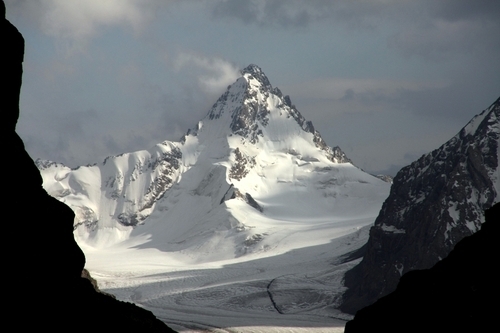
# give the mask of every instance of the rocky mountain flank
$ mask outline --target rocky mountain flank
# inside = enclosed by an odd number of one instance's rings
[[[370,231],[369,240],[364,249],[365,253],[362,261],[345,275],[345,285],[348,289],[345,294],[341,310],[352,314],[394,290],[402,275],[410,271],[429,268],[448,255],[459,241],[479,230],[484,220],[484,211],[499,201],[500,181],[499,157],[500,135],[500,97],[491,106],[475,117],[454,137],[439,148],[423,156],[399,172],[394,179],[390,194],[384,203],[379,215]]]
[[[496,204],[485,212],[485,221],[478,232],[461,240],[444,260],[440,261],[430,269],[412,271],[403,275],[395,291],[357,312],[353,320],[346,324],[345,333],[370,332],[489,332],[496,324],[496,306],[498,291],[498,283],[496,279],[496,245],[500,231],[500,204]]]

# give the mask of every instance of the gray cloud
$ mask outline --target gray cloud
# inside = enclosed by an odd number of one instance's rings
[[[459,55],[476,55],[481,53],[500,52],[500,19],[500,2],[493,0],[468,1],[464,0],[447,0],[439,1],[428,0],[424,1],[416,1],[406,7],[406,13],[400,13],[402,19],[400,27],[400,31],[390,37],[388,43],[399,50],[406,56],[417,56],[436,61],[446,61]]]
[[[104,0],[40,0],[36,1],[20,0],[5,0],[9,18],[20,19],[38,27],[44,34],[53,38],[59,44],[59,48],[64,50],[69,55],[80,52],[84,52],[93,38],[100,34],[105,29],[111,27],[117,27],[130,30],[133,34],[138,34],[144,30],[154,18],[155,13],[159,8],[168,6],[181,0]]]
[[[498,1],[434,0],[403,1],[399,0],[165,0],[123,1],[123,8],[115,15],[108,14],[103,0],[88,0],[82,13],[75,10],[81,2],[73,0],[6,0],[9,18],[13,18],[27,40],[20,132],[33,156],[56,160],[74,166],[96,161],[109,155],[144,149],[164,140],[177,140],[201,119],[235,76],[236,68],[255,63],[263,67],[272,83],[289,95],[306,118],[312,121],[329,144],[341,146],[355,162],[367,170],[395,170],[420,154],[436,148],[457,132],[472,116],[488,106],[500,94],[500,82]],[[86,51],[67,56],[57,48],[66,40],[89,42]],[[46,23],[50,14],[58,11],[76,19],[69,20],[59,13],[53,27],[68,27],[69,34],[50,30]],[[108,2],[117,6],[118,0]]]
[[[496,100],[500,96],[500,92],[497,85],[486,85],[484,91],[475,94],[471,94],[470,87],[470,82],[465,84],[460,82],[456,82],[442,87],[425,87],[421,89],[416,89],[400,88],[390,92],[382,90],[369,90],[356,92],[352,89],[347,89],[341,98],[330,100],[338,105],[344,105],[348,108],[363,113],[363,110],[380,110],[386,108],[408,112],[420,117],[424,117],[442,122],[445,118],[449,122],[457,125],[464,124],[470,120],[471,114],[475,114],[480,112]]]
[[[234,17],[248,24],[258,22],[259,11],[257,5],[254,1],[242,0],[234,0],[230,1],[218,2],[213,6],[212,13],[216,18],[229,17]]]
[[[22,137],[25,142],[26,149],[34,159],[38,158],[55,160],[71,166],[75,166],[88,163],[95,152],[103,151],[93,129],[97,128],[99,123],[102,119],[96,110],[85,110],[87,111],[76,112],[47,119],[44,119],[42,115],[37,116],[36,125],[32,122],[28,126],[26,121],[22,123],[18,130],[23,133]],[[41,133],[43,133],[43,140],[38,139]]]
[[[477,52],[478,49],[485,48],[500,51],[500,2],[495,0],[481,0],[477,1],[461,0],[452,0],[436,1],[432,0],[410,1],[385,0],[357,1],[342,0],[338,1],[322,0],[229,0],[215,2],[211,9],[214,19],[235,18],[247,24],[253,24],[264,28],[275,27],[306,27],[312,24],[324,22],[335,25],[340,29],[369,29],[377,31],[383,27],[399,27],[387,37],[388,45],[397,49],[405,56],[419,56],[427,59],[443,61],[457,54]]]
[[[475,1],[463,0],[443,0],[439,1],[429,1],[428,4],[432,9],[433,14],[438,17],[452,21],[463,20],[478,20],[482,21],[487,20],[497,21],[500,16],[500,2],[496,0],[479,0]]]
[[[314,1],[278,0],[267,1],[265,0],[232,0],[228,1],[220,1],[213,5],[212,12],[213,17],[217,19],[224,18],[236,18],[246,24],[255,24],[265,27],[303,27],[307,26],[314,20],[324,15],[319,9],[323,6],[324,1]]]
[[[329,21],[333,23],[344,23],[348,22],[350,27],[371,27],[378,22],[381,22],[380,16],[389,16],[395,12],[395,9],[400,7],[399,1],[369,0],[356,1],[342,0],[334,1],[326,0],[229,0],[227,1],[219,1],[212,5],[212,13],[215,18],[236,18],[247,24],[254,24],[265,27],[277,26],[286,27],[296,26],[297,27],[304,27],[319,21]]]
[[[432,0],[407,1],[393,0],[361,0],[357,1],[345,0],[228,0],[211,2],[212,14],[219,18],[226,17],[232,17],[237,18],[247,23],[261,24],[270,19],[275,19],[275,23],[288,25],[287,19],[294,23],[294,17],[308,16],[308,23],[313,21],[309,19],[335,19],[335,21],[346,21],[354,19],[365,19],[372,18],[382,23],[381,17],[387,18],[392,16],[392,19],[403,22],[410,18],[421,16],[427,16],[444,19],[451,21],[464,20],[497,20],[500,13],[500,3],[495,0],[480,0],[476,1],[464,0],[442,0],[438,1]],[[300,20],[295,20],[300,24],[305,24]]]
[[[403,55],[408,57],[417,56],[429,60],[442,62],[463,55],[470,55],[474,56],[479,53],[488,52],[496,52],[500,51],[500,22],[473,20],[475,21],[449,21],[438,20],[434,21],[430,21],[424,26],[420,27],[412,26],[404,26],[401,31],[388,38],[388,45],[400,51]]]
[[[447,119],[450,123],[461,124],[465,125],[471,118],[471,114],[478,113],[485,109],[500,96],[500,91],[495,92],[491,91],[487,94],[474,96],[470,94],[470,87],[456,84],[444,88],[419,91],[415,91],[401,90],[398,94],[396,102],[403,108],[408,110],[418,115],[441,120]]]

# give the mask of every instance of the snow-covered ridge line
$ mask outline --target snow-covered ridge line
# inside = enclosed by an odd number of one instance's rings
[[[254,253],[272,252],[290,232],[328,226],[337,235],[344,235],[350,231],[349,223],[335,224],[346,219],[369,221],[374,219],[390,185],[352,165],[341,149],[328,147],[312,124],[304,118],[291,102],[278,88],[274,88],[260,68],[251,64],[242,71],[242,76],[236,80],[218,100],[204,118],[178,142],[165,141],[150,149],[109,157],[95,165],[70,169],[62,165],[44,162],[40,163],[45,188],[53,195],[68,204],[76,213],[75,228],[78,242],[97,248],[104,248],[124,243],[141,244],[169,252],[190,253],[190,261],[206,261],[235,258]],[[307,240],[301,245],[323,243],[330,240],[328,231],[322,240]]]

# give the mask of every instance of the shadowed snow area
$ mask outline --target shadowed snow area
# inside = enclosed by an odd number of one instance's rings
[[[300,244],[298,249],[281,251],[280,243],[266,253],[248,255],[242,258],[199,264],[185,264],[178,253],[166,253],[154,249],[118,248],[99,250],[84,248],[89,262],[89,267],[103,289],[116,295],[119,299],[131,301],[148,309],[174,329],[181,331],[200,331],[208,329],[220,332],[228,331],[277,332],[342,332],[347,317],[334,308],[343,290],[341,281],[344,272],[359,261],[342,263],[341,256],[361,246],[368,238],[368,226],[320,245],[303,246],[307,238],[312,245],[315,239],[326,240],[332,233],[322,236],[327,228],[322,228],[299,235],[292,233],[282,241],[286,248],[291,248],[296,241]]]

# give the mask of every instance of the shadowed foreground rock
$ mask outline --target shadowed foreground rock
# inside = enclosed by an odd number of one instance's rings
[[[404,274],[394,292],[380,299],[373,304],[358,311],[352,321],[348,322],[345,329],[345,333],[368,332],[487,332],[496,326],[496,318],[499,289],[497,280],[498,252],[497,242],[500,235],[500,202],[485,212],[486,221],[478,232],[461,240],[447,257],[429,269],[414,271]]]
[[[6,152],[7,160],[15,162],[15,169],[8,165],[4,160],[1,164],[2,188],[3,197],[2,252],[3,298],[4,308],[2,316],[5,325],[9,331],[33,332],[38,331],[69,332],[92,332],[174,332],[150,312],[129,303],[119,301],[110,296],[95,290],[90,280],[81,277],[85,262],[84,254],[74,240],[73,231],[74,213],[69,207],[49,195],[42,187],[42,179],[36,166],[25,150],[23,143],[15,131],[17,121],[19,114],[19,97],[22,80],[22,65],[24,54],[24,39],[17,29],[5,18],[5,4],[0,0],[0,40],[2,55],[0,62],[1,69],[0,104],[0,124],[4,139],[2,149]],[[27,196],[34,204],[26,206]],[[10,174],[15,170],[16,174]]]

